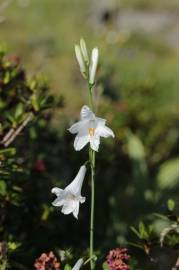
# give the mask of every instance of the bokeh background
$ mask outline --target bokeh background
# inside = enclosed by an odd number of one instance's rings
[[[35,258],[45,251],[53,250],[58,254],[60,249],[71,249],[74,256],[81,256],[82,251],[86,250],[89,242],[88,237],[90,202],[90,185],[87,179],[82,193],[87,197],[87,203],[81,206],[78,222],[71,216],[64,216],[51,206],[51,202],[54,198],[50,192],[52,186],[64,187],[76,174],[80,165],[87,159],[87,149],[78,153],[73,150],[73,138],[66,129],[78,119],[81,106],[88,103],[88,94],[85,82],[80,73],[74,54],[74,45],[83,36],[90,51],[96,45],[99,49],[100,54],[95,97],[98,114],[106,119],[116,135],[115,140],[109,139],[102,142],[97,158],[95,228],[95,246],[101,261],[109,249],[119,246],[126,246],[134,239],[129,226],[137,226],[140,220],[154,222],[155,230],[159,232],[163,225],[151,213],[165,212],[167,199],[178,201],[179,187],[179,45],[179,2],[175,0],[102,0],[98,1],[78,0],[0,0],[0,39],[2,46],[7,46],[9,54],[16,54],[21,58],[22,64],[28,71],[28,76],[37,76],[41,74],[47,78],[51,93],[55,96],[63,95],[64,108],[54,109],[47,123],[40,120],[26,129],[24,138],[20,137],[18,156],[27,163],[30,172],[22,177],[23,197],[20,206],[12,206],[5,223],[1,227],[2,237],[22,243],[12,257],[16,263],[13,269],[32,269]],[[129,246],[132,255],[138,258],[140,269],[161,269],[144,252]],[[169,255],[173,265],[176,251]],[[154,250],[154,256],[161,251]],[[166,253],[164,257],[169,261]]]

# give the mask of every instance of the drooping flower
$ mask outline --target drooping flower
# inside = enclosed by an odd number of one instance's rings
[[[80,258],[75,264],[72,269],[73,270],[79,270],[83,264],[83,262],[84,262],[82,258]]]
[[[76,151],[80,151],[87,143],[90,143],[90,147],[95,151],[98,151],[99,146],[100,142],[100,137],[102,137],[106,138],[110,136],[114,137],[114,134],[112,130],[105,125],[106,124],[106,120],[95,116],[95,114],[91,111],[89,107],[85,105],[85,106],[82,107],[81,112],[81,117],[80,121],[72,125],[69,129],[69,131],[73,134],[77,134],[75,138],[74,145],[74,147]]]
[[[58,197],[52,202],[53,206],[60,207],[62,207],[61,210],[62,213],[66,215],[73,213],[73,216],[77,219],[78,219],[79,207],[80,203],[84,203],[86,198],[81,196],[81,192],[82,186],[86,172],[86,166],[84,165],[82,166],[81,166],[79,171],[76,177],[75,178],[64,190],[57,187],[55,187],[50,191],[53,193]]]
[[[106,262],[109,268],[109,270],[130,270],[130,268],[128,264],[130,257],[127,253],[127,249],[125,248],[115,248],[117,249],[110,250],[110,251],[106,258]]]
[[[56,257],[52,251],[48,252],[50,253],[42,253],[40,257],[36,259],[34,266],[36,270],[60,270],[60,261],[59,263]]]
[[[94,48],[92,51],[91,58],[91,60],[89,72],[89,82],[90,84],[94,84],[95,80],[95,77],[98,63],[98,59],[99,55],[98,48]]]

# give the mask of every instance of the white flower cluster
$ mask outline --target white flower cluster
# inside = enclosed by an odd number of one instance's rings
[[[74,149],[79,152],[85,145],[90,144],[90,148],[94,151],[98,151],[100,142],[100,137],[106,138],[110,136],[114,137],[114,134],[112,130],[106,126],[106,120],[102,118],[97,117],[88,106],[84,105],[81,110],[80,116],[80,120],[69,128],[69,132],[76,135],[74,142]],[[80,203],[84,203],[86,198],[81,196],[81,192],[82,186],[86,172],[86,166],[84,165],[80,167],[80,168],[78,173],[74,179],[65,189],[61,189],[57,187],[54,187],[51,192],[55,194],[57,197],[52,204],[57,207],[61,207],[61,212],[66,215],[71,214],[71,212],[76,219],[78,218],[79,208]],[[80,45],[76,45],[75,48],[76,57],[78,61],[80,68],[81,72],[85,77],[87,74],[87,68],[89,65],[89,83],[94,85],[98,59],[98,51],[97,47],[92,50],[91,60],[89,63],[89,59],[87,50],[86,45],[83,39],[80,40]]]

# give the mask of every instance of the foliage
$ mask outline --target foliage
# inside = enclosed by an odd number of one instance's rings
[[[1,122],[0,139],[1,146],[0,153],[0,200],[1,224],[0,229],[1,239],[7,242],[2,242],[1,245],[7,245],[7,250],[6,254],[2,255],[2,263],[4,263],[11,266],[11,262],[7,260],[7,255],[9,255],[21,247],[26,238],[22,229],[21,219],[27,210],[25,207],[25,196],[24,191],[27,187],[28,183],[28,178],[30,171],[28,156],[29,138],[35,136],[36,130],[31,130],[31,135],[26,136],[25,141],[24,139],[25,144],[22,144],[22,132],[25,132],[26,126],[43,114],[44,121],[38,119],[37,123],[45,125],[50,115],[46,111],[44,115],[43,111],[50,108],[58,106],[62,106],[62,98],[60,97],[55,100],[53,96],[48,93],[48,87],[46,82],[43,78],[39,79],[36,78],[27,80],[25,70],[21,67],[20,60],[17,56],[7,56],[2,47],[0,54],[0,93],[1,97],[0,104],[0,124]],[[40,169],[39,165],[37,164],[36,170]],[[12,263],[12,267],[16,267],[15,264]]]

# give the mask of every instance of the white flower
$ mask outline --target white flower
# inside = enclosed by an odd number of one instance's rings
[[[99,55],[98,48],[94,48],[92,51],[91,57],[91,61],[89,71],[89,82],[90,84],[94,84],[95,80],[95,77],[98,63],[98,59]]]
[[[80,70],[83,76],[85,77],[86,70],[86,66],[84,61],[81,49],[79,45],[75,45],[75,50],[76,58],[80,67]]]
[[[72,269],[73,270],[79,270],[83,264],[83,262],[84,262],[82,258],[80,258],[75,264]]]
[[[52,202],[53,206],[60,207],[62,207],[61,212],[66,215],[73,213],[73,216],[78,219],[79,208],[79,204],[85,202],[85,197],[82,197],[81,194],[81,190],[85,175],[86,171],[86,166],[85,165],[81,166],[79,171],[76,177],[75,178],[64,190],[57,187],[55,187],[50,191],[53,193],[58,197]]]
[[[105,125],[106,124],[106,120],[101,118],[96,117],[94,113],[91,111],[89,107],[85,105],[85,106],[82,107],[81,112],[81,120],[70,127],[69,130],[72,134],[77,134],[75,138],[74,145],[75,150],[78,151],[82,149],[87,143],[90,143],[90,147],[95,151],[98,151],[99,146],[100,142],[100,137],[102,137],[106,138],[110,136],[114,137],[114,134],[112,130]]]

